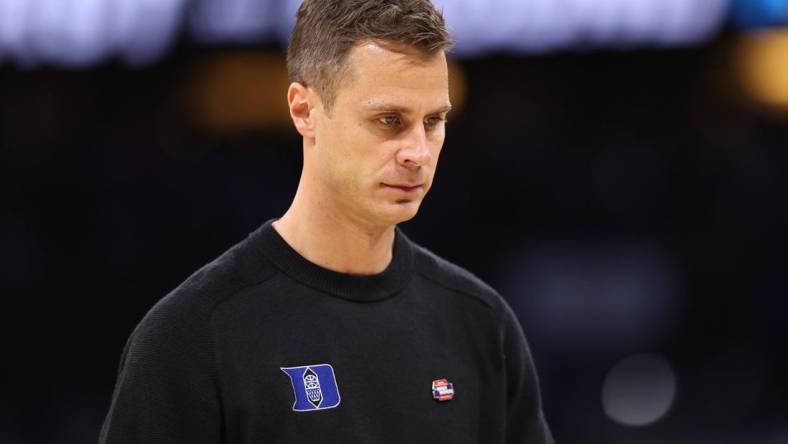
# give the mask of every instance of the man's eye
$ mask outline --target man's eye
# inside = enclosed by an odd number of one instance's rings
[[[445,121],[445,119],[440,117],[430,117],[425,120],[425,124],[428,128],[430,127],[434,127],[441,123]]]
[[[379,122],[386,126],[393,127],[398,125],[399,123],[399,118],[395,116],[383,116],[378,118],[378,122]]]

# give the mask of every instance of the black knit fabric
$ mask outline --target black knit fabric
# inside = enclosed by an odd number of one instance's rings
[[[523,333],[510,308],[496,292],[473,275],[414,244],[397,228],[392,261],[383,273],[367,276],[337,273],[309,262],[292,249],[268,221],[244,240],[201,269],[154,306],[135,329],[124,348],[112,402],[100,434],[99,443],[239,444],[244,443],[552,443],[552,438],[543,417],[536,374]],[[304,404],[313,410],[298,411],[297,401],[306,381],[289,375],[282,369],[306,367],[319,377],[318,401]],[[444,378],[453,385],[453,399],[440,401],[433,398],[432,382]],[[331,391],[336,391],[338,398],[331,403]],[[329,365],[334,379],[326,377]]]

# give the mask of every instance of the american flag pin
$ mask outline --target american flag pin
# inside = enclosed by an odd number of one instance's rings
[[[447,401],[453,399],[454,395],[453,384],[446,379],[440,379],[432,381],[432,395],[435,400],[442,401]]]

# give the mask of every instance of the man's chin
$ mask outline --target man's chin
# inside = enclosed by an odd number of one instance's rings
[[[421,200],[404,200],[387,204],[385,209],[383,209],[381,216],[385,219],[385,223],[391,225],[395,225],[409,220],[415,217],[418,212],[421,202]]]

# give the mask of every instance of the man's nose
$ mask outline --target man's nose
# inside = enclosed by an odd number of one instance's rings
[[[428,164],[431,158],[431,154],[428,143],[426,131],[423,124],[415,125],[409,133],[407,138],[403,140],[403,147],[398,151],[397,156],[398,163],[409,168],[414,168]]]

